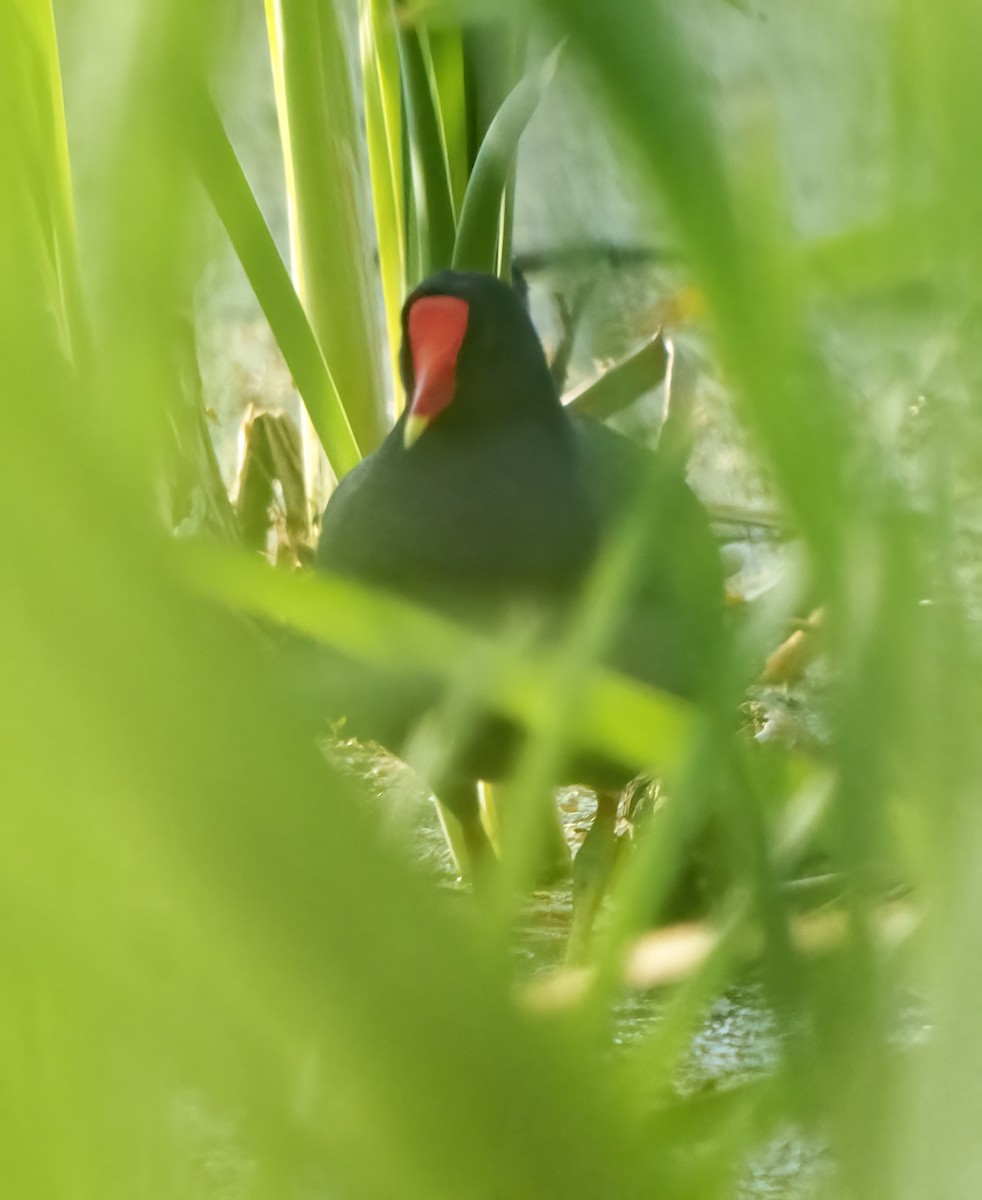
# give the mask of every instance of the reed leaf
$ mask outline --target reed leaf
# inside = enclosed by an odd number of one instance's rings
[[[194,138],[196,167],[279,346],[335,475],[340,478],[356,465],[361,457],[348,417],[330,371],[280,254],[212,102],[202,94],[189,119]]]
[[[409,152],[413,185],[415,231],[418,248],[418,270],[421,277],[449,267],[452,260],[456,225],[451,187],[437,102],[419,31],[403,25],[399,31],[399,53],[402,72]]]
[[[355,111],[346,42],[335,5],[310,5],[300,0],[267,0],[266,10],[290,208],[293,272],[298,290],[333,377],[360,450],[363,454],[379,443],[387,427],[377,314],[377,283],[369,269],[370,257],[363,249],[371,234],[362,212],[370,187],[360,131]]]
[[[406,242],[410,233],[403,175],[403,116],[397,36],[391,3],[387,0],[361,0],[359,24],[367,151],[371,179],[390,368],[397,412],[401,401],[398,355],[401,334],[401,308],[408,270]]]
[[[516,156],[519,140],[556,71],[559,49],[550,54],[543,64],[515,87],[494,117],[480,146],[467,187],[453,251],[454,269],[495,273],[499,265],[499,247],[503,207],[510,173]]]

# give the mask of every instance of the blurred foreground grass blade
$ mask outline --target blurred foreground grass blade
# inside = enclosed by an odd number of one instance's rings
[[[188,581],[205,595],[236,609],[273,620],[348,655],[397,673],[414,672],[451,679],[461,670],[461,662],[487,663],[495,660],[495,645],[458,625],[389,594],[335,576],[303,577],[287,575],[247,556],[214,546],[181,546],[181,558]],[[577,711],[569,717],[571,743],[642,769],[655,766],[667,775],[675,775],[691,749],[693,716],[688,705],[673,696],[655,691],[609,671],[594,672],[579,694]],[[555,697],[550,674],[556,665],[545,657],[540,661],[526,654],[508,657],[499,654],[499,667],[487,681],[486,704],[497,712],[538,729],[553,726]]]
[[[193,290],[200,264],[196,205],[200,199],[188,154],[189,134],[186,98],[201,87],[217,13],[181,0],[157,7],[135,3],[131,20],[124,25],[111,69],[106,64],[104,86],[95,93],[101,106],[92,124],[106,131],[85,184],[94,201],[86,210],[96,216],[87,245],[87,259],[98,263],[98,306],[93,318],[99,329],[98,357],[84,402],[86,423],[82,435],[102,450],[108,469],[119,475],[121,485],[138,490],[144,501],[158,507],[166,450],[174,438],[175,407],[184,405],[191,395],[181,376],[188,368],[187,315],[193,311]],[[147,238],[148,222],[153,222],[154,237]]]
[[[982,14],[972,0],[952,0],[941,11],[913,0],[898,0],[895,33],[897,101],[903,118],[894,124],[900,169],[895,184],[898,211],[911,208],[911,197],[928,199],[928,210],[920,212],[922,235],[953,275],[956,287],[971,286],[977,295],[982,263],[982,207],[979,166],[982,149],[982,107],[978,103],[977,76],[978,47],[982,38]]]
[[[396,411],[402,400],[398,357],[401,335],[401,308],[407,280],[406,246],[408,230],[403,173],[403,116],[398,44],[391,0],[360,0],[359,24],[362,80],[365,111],[367,153],[371,180],[390,365]]]
[[[934,293],[969,316],[953,337],[959,345],[956,372],[965,386],[966,408],[940,390],[928,442],[929,509],[922,529],[936,600],[918,607],[916,630],[909,628],[895,654],[902,655],[908,705],[906,732],[902,745],[905,803],[900,807],[910,855],[922,875],[930,901],[927,936],[920,948],[928,1044],[906,1067],[903,1081],[911,1086],[911,1103],[900,1111],[896,1136],[898,1193],[906,1200],[932,1195],[970,1198],[977,1190],[980,1162],[977,1131],[982,1113],[982,1090],[975,1066],[982,1040],[978,986],[982,828],[979,818],[979,729],[981,708],[974,509],[977,493],[973,424],[979,409],[980,358],[976,333],[982,241],[979,218],[982,106],[977,85],[980,10],[959,0],[941,7],[897,0],[894,75],[897,118],[893,123],[898,170],[894,183],[894,208],[909,220],[918,243],[928,249]]]
[[[176,549],[161,535],[151,494],[132,471],[116,473],[92,435],[91,393],[60,356],[51,314],[23,304],[41,263],[42,245],[27,238],[0,278],[0,364],[10,410],[0,445],[0,501],[8,552],[17,565],[0,587],[0,728],[18,752],[0,756],[0,869],[7,911],[0,928],[0,1110],[5,1131],[4,1184],[17,1198],[242,1195],[264,1200],[324,1189],[358,1197],[639,1197],[650,1194],[657,1168],[620,1106],[604,1061],[515,1011],[506,963],[487,956],[446,904],[378,840],[369,817],[298,729],[304,718],[279,694],[247,625],[194,596],[174,569]],[[134,57],[119,63],[127,102],[100,184],[112,209],[105,233],[106,336],[99,343],[99,386],[108,392],[101,432],[116,453],[143,465],[145,428],[165,424],[174,385],[172,332],[187,303],[192,248],[200,242],[190,173],[166,78],[197,85],[217,43],[199,5],[174,0],[134,8]],[[26,187],[22,162],[0,135],[2,177]],[[38,495],[30,522],[18,516],[22,497]],[[135,396],[149,415],[135,423],[125,411]]]
[[[562,649],[550,673],[541,672],[540,684],[547,697],[535,737],[524,743],[508,783],[512,810],[503,826],[506,855],[499,888],[499,914],[507,923],[513,918],[512,903],[535,885],[536,857],[549,829],[541,814],[541,799],[562,776],[572,743],[585,736],[577,730],[579,706],[605,672],[597,671],[615,640],[632,584],[650,552],[650,514],[657,510],[663,477],[653,470],[647,480],[641,481],[630,509],[622,515],[597,559],[568,626]],[[698,712],[674,699],[669,706],[687,717],[685,724],[663,725],[658,734],[674,739],[670,744],[650,743],[648,754],[656,753],[655,771],[666,781],[681,781],[698,741]],[[590,933],[593,913],[586,895],[592,885],[587,873],[574,876],[574,913],[567,950],[573,961],[581,961]],[[640,722],[634,729],[647,741],[657,728],[637,709],[633,717],[621,706],[622,718]],[[620,757],[594,739],[589,748],[613,761],[639,768],[640,760]],[[662,704],[669,697],[651,688],[650,695]],[[604,856],[595,844],[586,853]],[[613,858],[613,837],[607,848]]]
[[[336,476],[340,478],[360,461],[359,449],[332,376],[275,243],[210,98],[203,93],[189,112],[189,127],[195,142],[195,162],[205,187],[265,315]]]
[[[0,64],[6,77],[0,93],[5,99],[2,137],[10,142],[11,164],[17,171],[9,176],[14,194],[5,198],[4,208],[11,205],[5,231],[15,239],[38,239],[44,250],[34,261],[37,274],[34,284],[43,288],[41,303],[48,305],[57,319],[66,354],[83,362],[89,352],[89,335],[80,282],[73,198],[59,60],[51,0],[10,0],[0,17]],[[5,245],[4,269],[17,249]],[[33,287],[24,294],[27,304]]]
[[[663,195],[708,302],[726,367],[734,374],[745,416],[767,452],[774,474],[822,567],[833,577],[840,563],[845,453],[850,441],[848,420],[839,396],[827,384],[806,334],[799,283],[781,240],[783,217],[771,163],[762,155],[747,167],[742,190],[732,184],[710,109],[708,88],[683,44],[682,32],[661,0],[640,4],[625,0],[601,8],[583,0],[539,0],[570,34],[571,44],[596,69],[616,115],[632,135],[644,166]]]
[[[347,50],[339,12],[334,4],[311,4],[304,0],[265,0],[290,214],[293,267],[297,288],[334,379],[360,450],[365,454],[380,442],[387,428],[375,284],[365,246],[370,243],[370,222],[365,211],[371,193],[360,126],[355,111]]]
[[[412,176],[416,235],[418,244],[419,272],[422,277],[451,266],[456,225],[450,182],[439,117],[430,74],[421,43],[421,35],[416,29],[402,26],[398,33],[408,145]]]
[[[924,214],[900,214],[887,219],[851,228],[816,240],[805,245],[803,252],[809,274],[817,285],[828,289],[831,296],[848,298],[867,298],[878,294],[923,287],[929,278],[931,266]]]
[[[729,305],[742,298],[742,251],[721,151],[707,103],[706,89],[681,43],[681,31],[660,0],[651,3],[617,0],[601,8],[583,0],[540,0],[540,7],[552,13],[579,53],[595,66],[619,117],[634,136],[649,165],[655,172],[705,285],[715,303],[722,299]]]
[[[184,1196],[200,1133],[193,1113],[211,1111],[229,1134],[225,1153],[262,1196],[292,1194],[313,1174],[356,1195],[451,1196],[446,1179],[464,1180],[473,1196],[643,1195],[644,1172],[598,1064],[515,1015],[504,970],[482,959],[480,948],[435,896],[371,835],[365,814],[294,728],[244,629],[190,601],[170,576],[150,523],[129,517],[92,544],[85,532],[107,526],[97,470],[58,503],[70,516],[56,531],[85,545],[88,569],[76,582],[72,614],[52,644],[48,538],[18,539],[21,598],[0,652],[5,677],[31,670],[15,704],[4,701],[4,729],[26,749],[42,727],[61,752],[23,755],[4,765],[3,872],[12,909],[0,938],[5,965],[4,1015],[40,1033],[43,1070],[2,1037],[5,1126],[32,1134],[8,1150],[27,1185],[18,1196],[52,1195],[50,1176],[61,1172],[83,1194],[124,1197],[150,1171],[156,1196]],[[8,483],[20,483],[37,458],[12,438],[1,452]],[[44,447],[60,463],[78,452],[60,433]],[[21,471],[6,471],[14,450],[20,452]],[[174,1128],[190,1094],[191,1117]]]
[[[458,225],[453,255],[454,269],[496,273],[499,261],[499,235],[508,181],[516,157],[519,140],[555,73],[560,52],[558,47],[536,71],[532,72],[515,87],[496,114],[480,146],[467,187]]]

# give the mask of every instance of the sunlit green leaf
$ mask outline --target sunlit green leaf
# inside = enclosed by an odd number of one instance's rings
[[[359,447],[365,453],[379,442],[387,426],[377,316],[377,284],[362,246],[370,231],[361,206],[370,186],[339,14],[332,5],[312,6],[300,0],[267,0],[266,8],[291,217],[292,266],[297,288],[332,374]]]
[[[203,96],[189,115],[194,127],[196,166],[276,338],[335,474],[340,478],[358,462],[361,455],[332,376],[266,223],[211,102]]]
[[[467,188],[454,247],[453,264],[455,269],[495,272],[497,268],[497,244],[502,210],[509,174],[517,152],[518,142],[555,72],[559,53],[557,48],[537,70],[520,82],[507,98],[492,122],[481,144]]]

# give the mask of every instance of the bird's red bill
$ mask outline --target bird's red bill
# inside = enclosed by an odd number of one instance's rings
[[[411,415],[428,421],[444,410],[453,398],[456,382],[457,357],[467,329],[469,306],[465,300],[449,296],[424,296],[414,302],[408,315],[408,333],[413,367],[414,389],[410,404]]]

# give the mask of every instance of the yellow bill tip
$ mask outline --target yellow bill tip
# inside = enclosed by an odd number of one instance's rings
[[[430,423],[430,418],[410,412],[407,416],[404,426],[404,444],[407,449],[413,445],[423,433]]]

